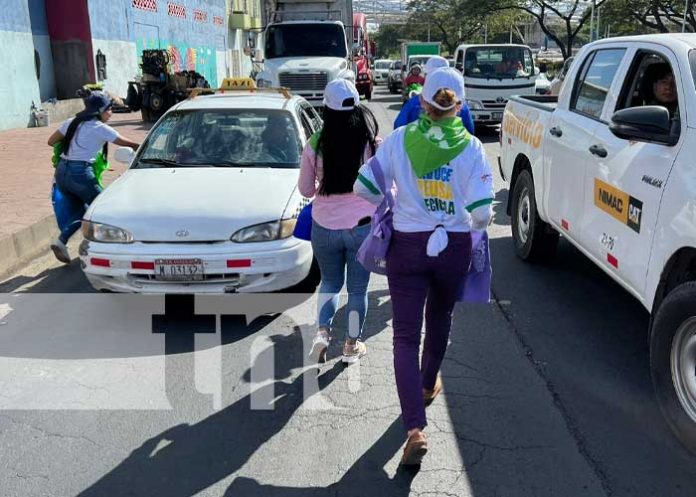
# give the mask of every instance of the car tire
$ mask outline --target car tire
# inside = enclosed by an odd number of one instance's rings
[[[650,369],[656,397],[661,411],[672,431],[683,445],[696,455],[696,377],[693,366],[696,362],[696,282],[691,281],[680,285],[670,292],[657,309],[652,320],[650,338]]]
[[[512,218],[512,228],[514,248],[517,256],[526,261],[533,262],[544,262],[554,257],[558,243],[559,233],[541,219],[538,214],[532,174],[526,169],[519,173],[513,187],[512,204],[511,208]]]

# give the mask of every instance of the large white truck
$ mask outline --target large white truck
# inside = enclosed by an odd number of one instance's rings
[[[532,96],[510,98],[501,129],[500,171],[510,185],[508,202],[515,251],[523,260],[545,261],[553,255],[560,234],[650,310],[650,367],[658,404],[672,429],[687,448],[696,453],[696,168],[693,161],[696,154],[696,34],[668,34],[605,39],[585,46],[574,59],[558,97]]]
[[[270,21],[265,31],[264,69],[257,76],[257,87],[285,87],[309,101],[314,106],[321,106],[325,87],[331,81],[338,78],[345,78],[355,80],[351,48],[353,44],[352,14],[352,0],[275,0],[275,11],[270,14]]]
[[[455,52],[455,67],[464,75],[467,102],[476,125],[496,125],[502,121],[504,109],[510,97],[517,95],[534,95],[536,91],[536,80],[538,71],[535,67],[531,50],[528,46],[512,44],[489,44],[485,45],[460,45]]]

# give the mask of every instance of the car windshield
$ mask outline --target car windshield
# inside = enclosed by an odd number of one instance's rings
[[[275,110],[207,109],[205,110],[176,111],[166,115],[150,133],[134,163],[134,168],[209,167],[249,167],[298,168],[301,147],[296,126],[290,112]]]
[[[391,62],[389,61],[379,61],[375,63],[375,68],[381,70],[385,70],[390,68]]]
[[[345,32],[340,24],[326,23],[322,24],[314,23],[311,28],[306,24],[286,24],[270,26],[267,30],[266,34],[265,55],[267,59],[286,57],[319,56],[345,58],[347,54]]]
[[[471,78],[502,79],[528,78],[535,74],[531,51],[523,47],[497,47],[473,47],[466,50],[464,62],[464,75]]]

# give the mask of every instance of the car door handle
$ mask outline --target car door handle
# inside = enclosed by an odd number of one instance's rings
[[[561,129],[557,127],[554,127],[549,130],[550,134],[556,137],[562,137],[563,133]]]
[[[606,158],[608,154],[607,150],[603,147],[595,144],[595,145],[590,146],[589,149],[590,153],[601,158]]]

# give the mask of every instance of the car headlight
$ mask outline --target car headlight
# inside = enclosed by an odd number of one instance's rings
[[[258,78],[260,79],[257,79],[256,84],[257,88],[261,89],[265,88],[269,88],[273,87],[273,82],[270,80],[262,78]]]
[[[82,230],[83,236],[87,241],[106,243],[131,243],[134,241],[131,233],[123,229],[114,226],[88,221],[82,221]]]
[[[484,108],[483,104],[481,101],[475,100],[467,100],[467,104],[470,110],[483,110]]]
[[[293,233],[297,219],[286,219],[284,220],[269,222],[243,228],[232,235],[231,241],[238,243],[265,242],[289,238]]]

